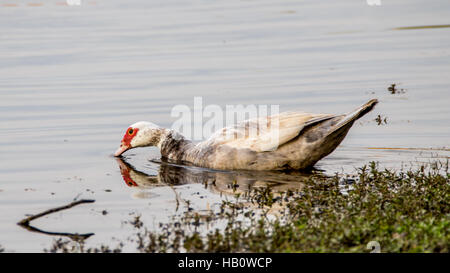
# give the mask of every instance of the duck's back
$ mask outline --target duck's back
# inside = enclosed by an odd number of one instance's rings
[[[316,114],[301,112],[284,112],[276,115],[265,117],[250,119],[222,129],[213,134],[209,139],[201,144],[205,146],[218,146],[225,145],[232,148],[241,149],[249,149],[256,152],[261,152],[274,151],[280,146],[286,143],[299,135],[300,131],[307,126],[333,117],[333,115],[325,114]]]

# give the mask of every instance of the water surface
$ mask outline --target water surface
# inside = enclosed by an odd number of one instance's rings
[[[57,1],[1,0],[0,7],[0,244],[8,251],[39,251],[50,246],[52,237],[29,232],[16,225],[25,215],[68,203],[75,198],[91,198],[97,201],[37,220],[34,225],[54,231],[96,233],[87,241],[93,244],[128,237],[130,230],[123,222],[138,214],[152,226],[178,212],[173,189],[185,199],[191,200],[195,209],[202,210],[216,206],[226,196],[203,186],[202,181],[220,174],[196,170],[170,169],[179,184],[130,188],[123,180],[119,165],[112,156],[129,124],[145,119],[169,128],[175,119],[170,116],[171,108],[178,104],[193,105],[193,96],[201,96],[206,104],[278,104],[282,111],[295,109],[314,112],[346,113],[374,97],[380,101],[375,110],[356,123],[340,147],[315,166],[328,174],[351,171],[374,160],[387,167],[406,168],[435,159],[448,160],[450,139],[450,27],[450,1],[382,1],[382,6],[370,6],[364,1],[117,1],[82,1],[81,6],[69,6]],[[157,149],[147,148],[128,152],[126,158],[137,169],[149,175],[158,175],[161,165],[148,160],[160,157]],[[272,180],[240,174],[242,184],[252,186]],[[399,94],[392,94],[386,89],[394,83],[405,91]],[[379,125],[374,121],[378,114],[387,118],[387,124]],[[288,181],[298,177],[281,175],[275,179]],[[228,190],[226,182],[219,192]],[[227,173],[223,181],[232,181]],[[294,181],[293,188],[301,185]]]

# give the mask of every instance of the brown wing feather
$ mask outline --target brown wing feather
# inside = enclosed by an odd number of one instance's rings
[[[299,134],[304,127],[310,124],[332,117],[334,115],[324,114],[315,114],[299,112],[286,112],[272,116],[252,119],[241,122],[233,126],[227,127],[220,130],[215,133],[203,144],[208,145],[226,145],[234,148],[245,149],[250,149],[257,152],[271,151],[275,150],[280,146],[294,138]]]

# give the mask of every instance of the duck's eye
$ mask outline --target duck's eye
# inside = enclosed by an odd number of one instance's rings
[[[134,130],[131,128],[128,130],[128,134],[131,135],[132,135]]]

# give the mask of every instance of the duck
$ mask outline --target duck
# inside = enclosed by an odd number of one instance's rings
[[[141,121],[135,123],[128,127],[114,156],[118,157],[128,150],[140,147],[157,146],[161,154],[161,160],[172,163],[221,170],[242,170],[259,171],[292,169],[293,170],[303,170],[312,168],[317,162],[334,151],[345,137],[355,121],[362,117],[373,109],[378,102],[378,99],[371,99],[360,107],[346,114],[318,114],[295,111],[284,112],[270,116],[249,119],[221,129],[214,133],[207,139],[201,142],[195,143],[174,130],[161,127],[151,122]]]

